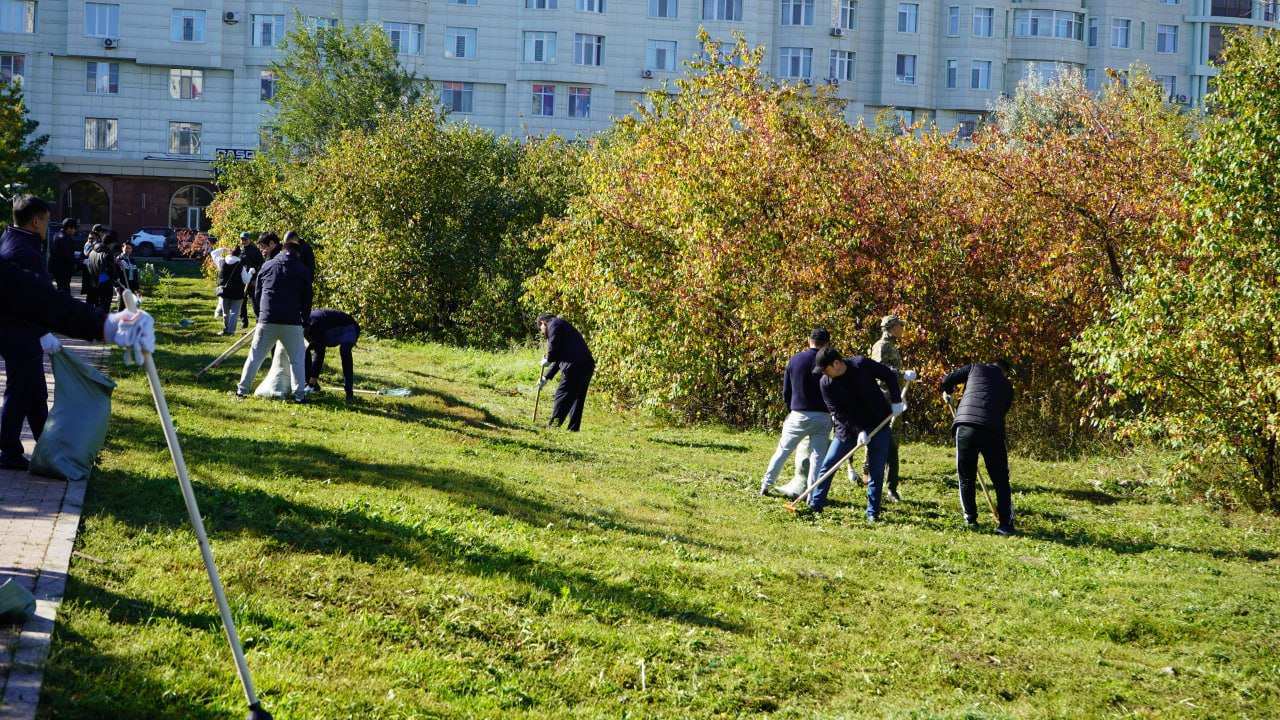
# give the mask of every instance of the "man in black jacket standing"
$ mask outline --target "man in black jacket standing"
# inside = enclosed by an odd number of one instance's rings
[[[282,344],[291,368],[291,391],[295,402],[305,402],[306,361],[304,327],[311,314],[313,294],[313,279],[310,270],[301,262],[297,242],[285,243],[284,250],[266,262],[257,277],[254,290],[261,312],[258,316],[249,356],[246,361],[235,393],[238,398],[246,398],[251,390],[250,385],[265,359],[274,349],[278,341]],[[258,241],[264,255],[269,255],[279,239],[272,233],[266,233]]]
[[[1012,404],[1013,389],[1008,377],[1011,367],[1005,359],[992,363],[971,364],[954,370],[945,377],[940,386],[945,403],[951,405],[951,395],[959,385],[965,385],[953,425],[957,449],[957,467],[960,500],[966,524],[976,528],[978,513],[975,498],[975,486],[978,456],[982,455],[997,498],[998,534],[1013,535],[1014,530],[1005,427],[1005,418]]]
[[[888,418],[902,414],[906,410],[896,372],[888,367],[865,357],[858,356],[843,358],[835,349],[828,347],[817,354],[813,372],[822,375],[820,386],[822,397],[833,418],[837,437],[830,447],[819,471],[819,476],[826,475],[859,444],[866,445],[870,479],[867,488],[867,522],[876,523],[880,517],[882,484],[891,441],[892,430],[886,422],[877,433],[875,429]],[[809,499],[809,507],[816,512],[823,510],[831,480],[830,476],[815,488]],[[881,388],[881,384],[887,389],[888,400]]]
[[[595,368],[595,361],[582,335],[567,320],[548,313],[538,316],[538,327],[548,342],[547,354],[542,361],[542,368],[551,367],[540,379],[539,390],[559,372],[562,376],[554,396],[553,408],[548,426],[559,426],[568,418],[567,430],[575,432],[579,431],[587,393]]]
[[[241,232],[240,238],[241,261],[245,269],[256,275],[260,270],[265,261],[263,253],[259,250],[248,232]],[[253,280],[251,279],[249,284],[246,288],[246,301],[241,310],[241,327],[248,329],[248,306],[252,303],[255,317],[258,313],[258,306],[253,287]]]
[[[74,218],[65,218],[61,225],[61,231],[54,239],[50,248],[49,265],[49,270],[54,279],[59,291],[67,295],[71,295],[70,282],[78,264],[76,254],[82,244],[75,238],[78,231],[78,221]]]
[[[760,495],[765,496],[776,480],[789,455],[807,438],[809,442],[809,472],[803,486],[793,480],[790,484],[779,489],[779,493],[790,498],[797,497],[816,477],[817,468],[828,451],[832,421],[821,394],[819,378],[812,372],[818,352],[830,343],[830,333],[821,327],[811,331],[807,348],[793,355],[788,362],[783,377],[783,400],[789,409],[776,450],[770,460],[760,485]]]

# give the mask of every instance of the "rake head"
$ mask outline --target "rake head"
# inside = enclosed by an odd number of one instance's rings
[[[784,506],[787,510],[793,514],[797,513],[797,501],[793,500],[784,504]]]

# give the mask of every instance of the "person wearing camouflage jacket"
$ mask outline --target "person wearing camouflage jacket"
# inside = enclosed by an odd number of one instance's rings
[[[897,342],[902,333],[904,322],[894,314],[883,317],[881,323],[882,336],[872,347],[868,357],[888,367],[896,373],[900,384],[905,380],[902,357]],[[892,436],[886,467],[886,481],[889,497],[894,502],[901,501],[898,493],[899,477],[899,454],[898,433],[895,432]],[[870,469],[865,463],[861,471],[864,478],[868,476]],[[888,396],[888,389],[881,382],[881,388]],[[854,467],[850,464],[849,471],[852,477]]]

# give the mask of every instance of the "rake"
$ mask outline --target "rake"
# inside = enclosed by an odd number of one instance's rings
[[[995,506],[993,502],[983,477],[983,472],[980,466],[975,463],[975,467],[976,471],[975,475],[979,485],[982,489],[984,496],[985,496],[993,517],[997,525],[1000,525],[1000,520]],[[948,402],[944,399],[944,403],[949,410],[954,420],[956,417],[956,409]],[[957,469],[957,477],[958,475],[958,467]]]
[[[375,396],[400,397],[408,397],[412,395],[412,390],[404,387],[388,387],[375,390],[355,388],[352,393]]]
[[[203,374],[216,367],[250,341],[254,334],[255,330],[250,330],[237,340],[226,350],[195,375],[198,380]]]

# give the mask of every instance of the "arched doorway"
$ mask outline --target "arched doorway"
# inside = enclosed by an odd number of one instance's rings
[[[110,201],[106,190],[99,184],[91,180],[78,180],[69,185],[64,196],[64,217],[77,219],[81,227],[86,229],[95,224],[110,225]]]
[[[189,228],[196,231],[209,231],[210,223],[205,210],[213,201],[212,192],[203,186],[195,185],[188,185],[178,190],[172,197],[170,205],[170,225],[175,228]]]

